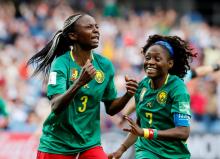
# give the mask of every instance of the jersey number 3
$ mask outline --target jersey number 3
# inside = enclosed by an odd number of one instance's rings
[[[79,99],[82,101],[82,106],[79,107],[78,110],[80,113],[84,112],[86,109],[88,100],[88,96],[83,96]]]

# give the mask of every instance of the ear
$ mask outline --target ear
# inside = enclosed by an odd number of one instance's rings
[[[168,66],[170,70],[173,66],[174,64],[174,61],[173,60],[169,60],[168,62]]]
[[[73,33],[68,33],[68,37],[72,40],[75,40],[73,41],[77,40],[77,36],[78,38],[77,34]]]

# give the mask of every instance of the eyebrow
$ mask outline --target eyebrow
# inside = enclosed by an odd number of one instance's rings
[[[95,23],[89,23],[87,24],[82,24],[79,26],[84,26],[82,27],[93,25],[97,26],[99,24]]]
[[[146,52],[145,55],[152,54],[158,54],[156,55],[160,54],[159,55],[161,54],[158,52],[153,51],[149,52]]]

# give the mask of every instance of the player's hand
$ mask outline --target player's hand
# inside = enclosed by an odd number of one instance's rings
[[[135,93],[137,89],[138,85],[138,83],[135,79],[129,78],[126,76],[125,77],[126,86],[127,92],[126,93],[130,96],[132,97]]]
[[[138,126],[132,119],[127,116],[124,116],[124,117],[129,123],[130,128],[124,128],[123,131],[129,132],[137,136],[143,137],[144,136],[144,132],[143,129]]]
[[[124,152],[120,147],[118,150],[108,155],[108,159],[120,159],[120,158]]]
[[[96,71],[90,60],[88,59],[85,65],[83,66],[81,71],[79,77],[76,82],[81,86],[83,86],[93,79],[95,77],[96,73]]]

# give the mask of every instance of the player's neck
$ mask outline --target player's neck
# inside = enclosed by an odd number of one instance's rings
[[[151,79],[151,83],[150,81],[151,87],[153,89],[158,89],[162,87],[163,85],[167,83],[169,76],[169,74],[167,74],[167,75],[160,78]]]
[[[88,51],[84,50],[80,49],[82,48],[77,47],[76,48],[71,50],[72,54],[72,55],[74,58],[77,64],[81,66],[84,66],[87,60],[90,59],[92,62],[92,55],[91,50]]]

